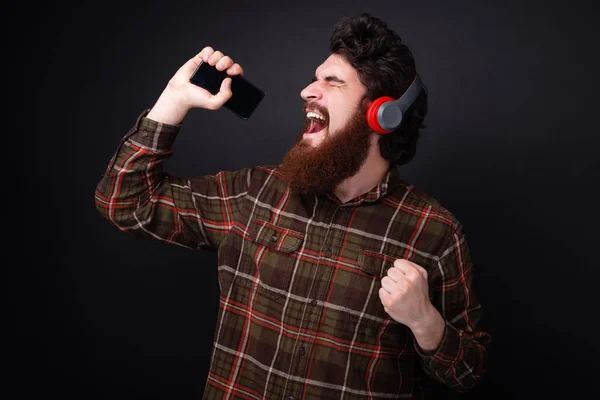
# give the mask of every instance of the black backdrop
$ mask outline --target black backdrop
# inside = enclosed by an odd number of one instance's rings
[[[63,398],[96,398],[193,399],[201,396],[208,368],[218,297],[215,253],[197,252],[134,238],[107,224],[94,209],[94,189],[119,141],[143,109],[151,107],[176,68],[207,44],[218,48],[243,65],[247,78],[266,91],[265,100],[250,120],[242,121],[228,111],[192,110],[166,167],[174,174],[189,176],[279,161],[302,126],[300,90],[311,80],[315,68],[326,58],[328,29],[341,17],[366,11],[387,21],[413,50],[419,72],[429,88],[429,118],[415,160],[402,169],[405,178],[433,194],[462,221],[468,232],[475,268],[475,289],[484,308],[484,325],[495,338],[487,373],[480,386],[465,398],[577,398],[585,392],[598,392],[597,376],[600,351],[596,292],[600,276],[596,254],[598,238],[598,100],[597,15],[592,2],[572,1],[555,4],[543,1],[398,1],[261,3],[224,1],[150,2],[133,5],[103,2],[53,4],[8,11],[9,17],[24,16],[5,37],[8,44],[24,41],[8,54],[17,68],[6,82],[26,98],[12,100],[6,120],[17,124],[6,135],[16,141],[3,153],[9,162],[3,185],[8,241],[5,251],[15,250],[16,257],[6,259],[9,315],[14,317],[6,328],[18,339],[7,343],[11,398],[29,398],[34,394],[51,394]]]

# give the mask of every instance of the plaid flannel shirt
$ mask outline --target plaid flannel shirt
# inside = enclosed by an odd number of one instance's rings
[[[203,399],[314,399],[419,398],[422,394],[417,378],[420,372],[461,392],[475,385],[484,371],[490,335],[478,328],[482,310],[472,290],[472,264],[463,228],[453,215],[435,200],[398,177],[397,168],[392,168],[381,182],[369,192],[343,204],[333,195],[303,196],[292,193],[284,183],[276,166],[261,166],[183,180],[163,172],[162,162],[172,155],[172,146],[181,126],[165,125],[147,118],[148,109],[141,114],[132,129],[126,134],[96,188],[96,208],[112,223],[126,232],[193,249],[218,249],[220,300],[211,361]],[[398,257],[410,260],[427,269],[431,301],[447,322],[441,343],[433,353],[421,351],[409,328],[387,316],[378,296],[382,278]]]

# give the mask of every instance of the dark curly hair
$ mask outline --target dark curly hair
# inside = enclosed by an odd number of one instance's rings
[[[344,17],[337,22],[330,32],[330,52],[344,57],[356,70],[361,83],[367,88],[367,97],[372,100],[384,96],[399,98],[408,88],[416,73],[415,61],[411,52],[396,33],[387,27],[385,22],[364,12],[359,17]],[[399,165],[405,164],[412,160],[416,153],[416,146],[420,133],[420,129],[425,128],[424,121],[427,111],[427,92],[423,90],[404,115],[401,125],[395,131],[380,136],[379,142],[381,155],[392,164]]]

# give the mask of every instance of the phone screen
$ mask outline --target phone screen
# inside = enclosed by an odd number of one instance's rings
[[[232,97],[223,105],[228,109],[243,119],[248,119],[260,103],[264,96],[264,92],[240,75],[231,76],[232,80],[231,87]],[[190,82],[205,89],[214,95],[218,93],[220,88],[221,82],[227,77],[231,77],[224,71],[219,71],[214,67],[202,61],[190,79]]]

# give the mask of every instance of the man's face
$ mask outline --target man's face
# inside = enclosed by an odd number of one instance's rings
[[[340,55],[332,54],[326,61],[317,68],[312,83],[302,90],[301,96],[305,101],[306,123],[303,132],[303,139],[312,146],[316,147],[325,140],[328,135],[333,135],[346,125],[354,111],[366,94],[366,88],[360,81],[356,70]]]
[[[362,101],[367,89],[361,83],[354,68],[339,55],[331,55],[316,71],[315,81],[300,93],[305,101],[304,108],[306,115],[305,125],[296,143],[285,156],[281,170],[284,179],[294,191],[307,194],[332,193],[340,183],[356,174],[368,156],[372,133],[368,127],[365,116],[366,103]]]

